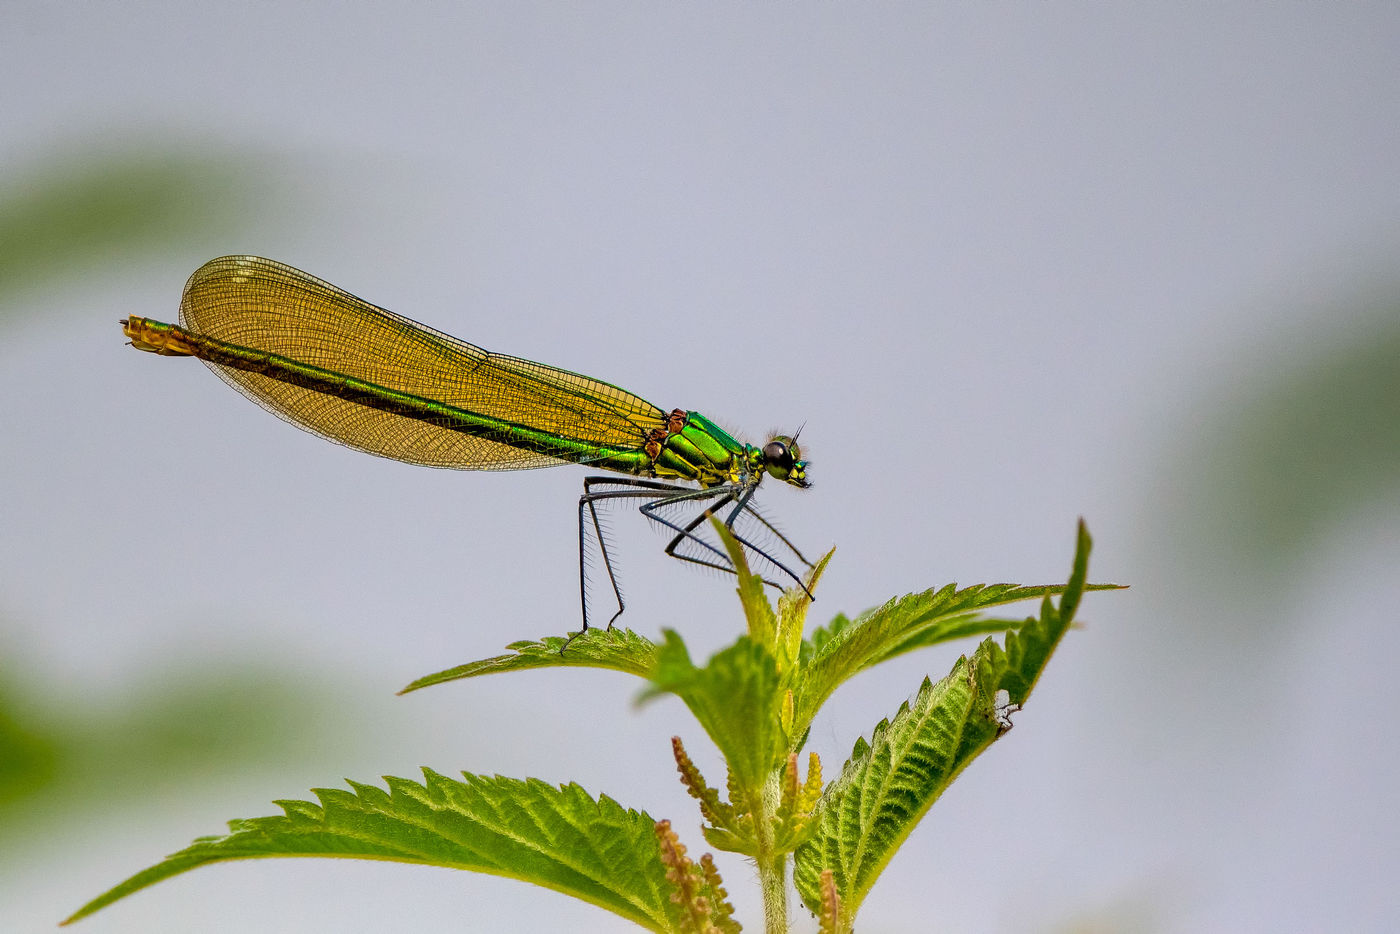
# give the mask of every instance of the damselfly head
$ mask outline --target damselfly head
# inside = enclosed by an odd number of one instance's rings
[[[772,438],[762,449],[763,467],[768,473],[775,478],[802,488],[808,488],[810,484],[806,477],[807,462],[801,458],[801,451],[794,437],[779,435]]]

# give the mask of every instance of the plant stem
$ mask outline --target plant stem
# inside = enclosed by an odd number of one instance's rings
[[[774,853],[772,821],[781,793],[780,786],[781,772],[776,771],[765,781],[755,813],[755,824],[759,842],[759,850],[756,859],[765,917],[765,934],[788,934],[786,867],[786,853]]]
[[[759,878],[764,905],[765,923],[765,934],[788,934],[786,871],[786,858],[784,854],[777,857],[758,861]]]

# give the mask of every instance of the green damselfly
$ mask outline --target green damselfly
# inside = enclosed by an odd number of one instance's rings
[[[486,351],[370,303],[288,265],[255,256],[226,256],[208,262],[189,278],[182,297],[179,326],[133,316],[120,322],[133,347],[160,355],[198,357],[230,385],[289,423],[348,447],[408,463],[454,469],[523,469],[577,463],[628,476],[587,476],[578,507],[581,601],[584,630],[589,626],[587,541],[592,530],[617,604],[609,628],[626,607],[597,512],[601,503],[638,500],[640,512],[671,534],[665,553],[681,560],[729,572],[735,570],[725,550],[704,537],[706,519],[718,515],[746,551],[805,590],[792,564],[811,565],[798,549],[756,510],[752,498],[765,474],[803,489],[810,485],[796,436],[776,435],[761,447],[743,443],[701,414],[680,409],[666,411],[614,385],[551,366]],[[698,508],[697,513],[676,518],[676,508]],[[752,533],[733,529],[741,518]]]

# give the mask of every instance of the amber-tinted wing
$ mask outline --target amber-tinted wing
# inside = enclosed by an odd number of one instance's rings
[[[210,261],[190,276],[181,303],[181,323],[190,331],[482,415],[607,448],[629,450],[643,447],[648,431],[665,425],[665,414],[654,405],[611,384],[535,362],[489,352],[364,301],[332,285],[285,264],[255,256],[227,256]],[[556,465],[563,461],[498,440],[451,431],[427,421],[411,419],[255,373],[209,363],[222,378],[267,409],[302,428],[352,448],[410,463],[462,469],[516,469]]]

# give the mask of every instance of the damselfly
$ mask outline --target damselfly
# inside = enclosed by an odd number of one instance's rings
[[[795,434],[774,436],[761,447],[741,442],[697,411],[662,409],[614,385],[551,366],[486,351],[370,303],[285,264],[255,256],[226,256],[208,262],[191,276],[182,295],[179,326],[133,316],[120,322],[135,348],[160,355],[198,357],[234,388],[294,425],[351,448],[413,464],[456,469],[520,469],[578,463],[628,476],[587,476],[578,507],[581,605],[586,630],[589,604],[586,546],[591,529],[618,606],[609,627],[626,608],[599,517],[599,505],[618,500],[639,501],[639,511],[669,533],[668,556],[732,573],[734,564],[719,544],[705,538],[705,520],[717,515],[744,548],[778,575],[804,586],[792,564],[811,565],[800,551],[755,509],[752,498],[765,474],[803,489],[810,485]]]

